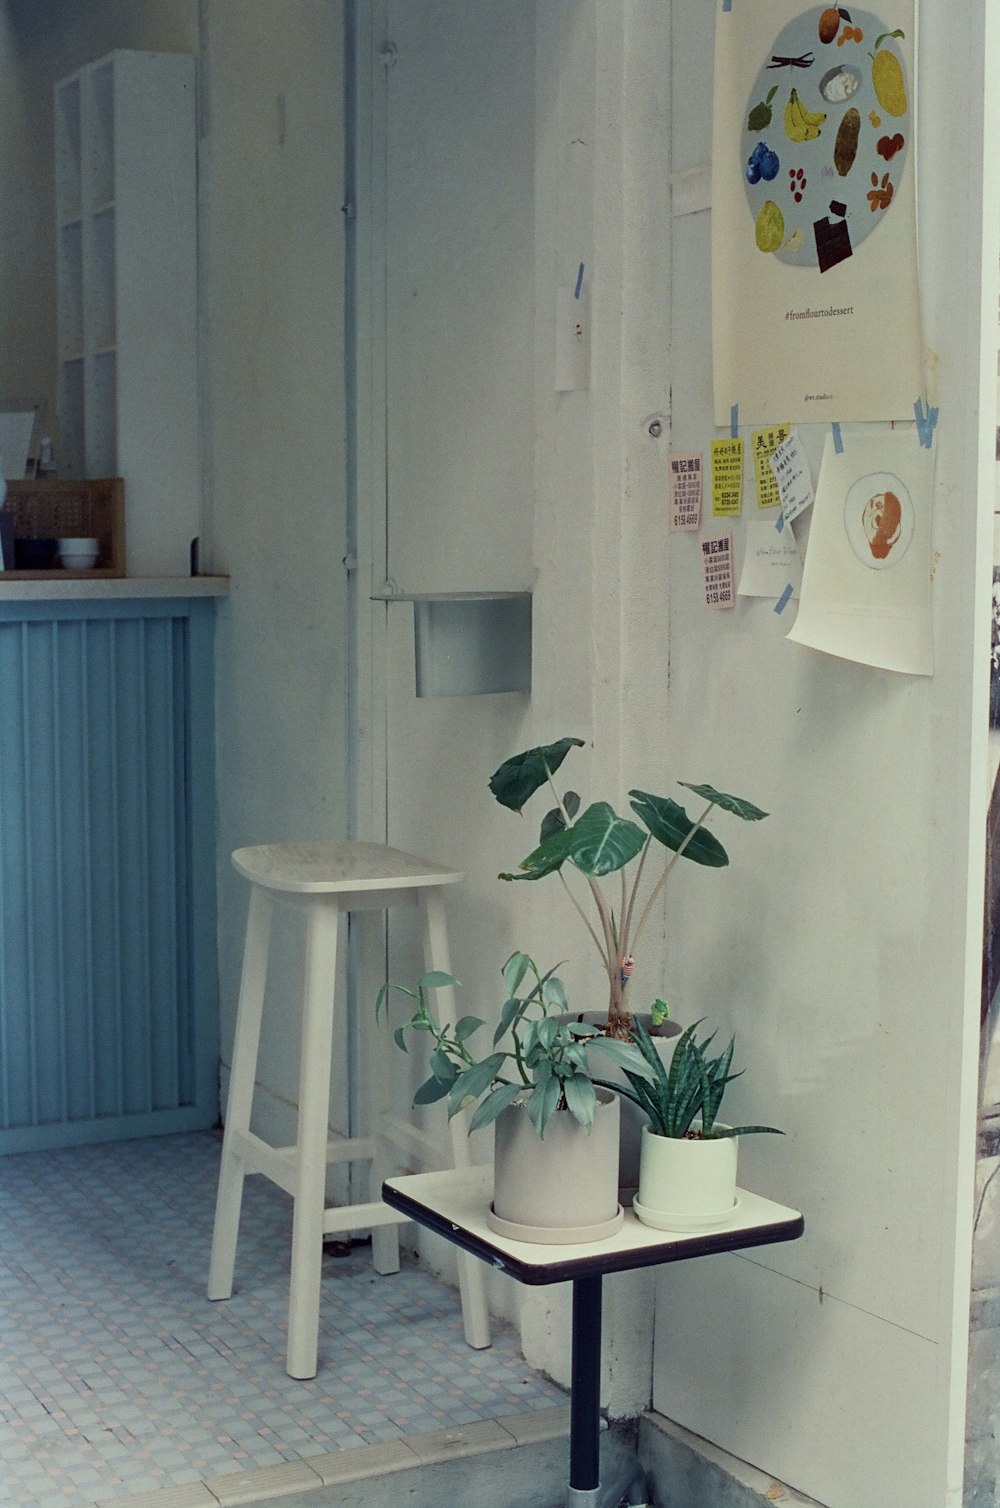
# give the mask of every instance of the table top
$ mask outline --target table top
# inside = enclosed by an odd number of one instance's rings
[[[393,1177],[384,1182],[382,1192],[385,1203],[523,1283],[536,1286],[797,1239],[805,1231],[802,1213],[739,1188],[739,1205],[731,1223],[723,1227],[682,1233],[659,1231],[643,1225],[629,1208],[620,1231],[600,1241],[577,1245],[536,1245],[506,1238],[491,1230],[485,1221],[492,1194],[492,1167],[474,1167]]]

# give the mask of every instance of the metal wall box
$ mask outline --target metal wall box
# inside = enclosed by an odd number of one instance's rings
[[[506,692],[530,692],[531,683],[531,593],[487,592],[465,592],[414,597],[416,697],[457,696]]]

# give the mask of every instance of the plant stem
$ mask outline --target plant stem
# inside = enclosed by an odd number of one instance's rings
[[[623,912],[621,944],[623,954],[629,951],[629,944],[634,908],[646,860],[652,841],[652,834],[647,837],[640,856],[635,877],[626,907],[623,900]],[[624,896],[624,869],[622,875]]]
[[[600,940],[586,913],[570,887],[561,867],[557,872],[569,898],[580,916],[596,947],[603,963],[605,956],[605,949]]]
[[[716,803],[710,801],[705,810],[676,850],[652,892],[643,911],[637,930],[633,951],[637,948],[655,900],[664,886],[675,864],[683,854],[696,834],[700,830]]]

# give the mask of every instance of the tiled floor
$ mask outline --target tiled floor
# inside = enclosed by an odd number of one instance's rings
[[[293,1382],[284,1371],[290,1199],[259,1177],[247,1180],[234,1297],[213,1305],[204,1297],[220,1139],[207,1133],[0,1158],[0,1505],[4,1508],[74,1508],[487,1419],[496,1419],[565,1402],[563,1392],[524,1364],[513,1331],[496,1324],[492,1348],[476,1353],[464,1344],[458,1295],[409,1261],[397,1276],[377,1277],[366,1246],[325,1261],[318,1378]]]

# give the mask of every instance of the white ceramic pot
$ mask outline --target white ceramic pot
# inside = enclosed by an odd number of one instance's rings
[[[632,1207],[642,1223],[661,1229],[682,1231],[723,1225],[733,1218],[738,1207],[736,1194],[738,1138],[732,1137],[700,1139],[673,1138],[657,1135],[646,1125],[642,1129],[638,1191]]]
[[[588,1131],[567,1111],[557,1111],[551,1118],[541,1139],[523,1107],[516,1104],[502,1111],[495,1124],[494,1200],[486,1219],[492,1229],[513,1239],[545,1244],[575,1244],[603,1239],[620,1228],[624,1218],[617,1191],[620,1111],[618,1097],[600,1089],[593,1128]]]

